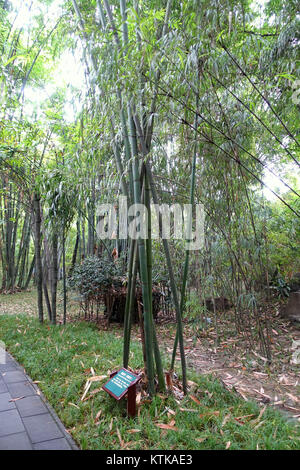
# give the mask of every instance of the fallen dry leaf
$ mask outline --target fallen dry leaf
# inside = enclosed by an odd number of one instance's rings
[[[172,389],[173,386],[172,375],[170,372],[166,372],[165,376],[166,375],[167,388],[169,389]]]
[[[257,418],[256,419],[252,421],[252,423],[259,422],[262,416],[266,409],[266,406],[264,406],[260,412]]]
[[[195,396],[191,395],[190,396],[190,397],[193,401],[199,405],[202,404],[200,402]]]
[[[189,387],[198,387],[198,384],[190,380],[188,380],[187,383]]]
[[[229,420],[231,416],[229,413],[228,415],[226,415],[221,425],[221,427],[222,429]]]
[[[254,429],[257,430],[261,425],[265,423],[265,420],[262,421],[255,426]]]
[[[19,400],[25,397],[23,395],[22,397],[14,398],[9,400],[9,402],[14,402]]]
[[[76,407],[78,409],[79,409],[81,408],[77,405],[71,402],[67,403],[71,406]]]
[[[178,431],[178,428],[177,427],[162,423],[157,423],[156,426],[162,429],[169,430]]]
[[[120,432],[118,428],[117,429],[117,434],[121,447],[124,447],[124,441],[122,440]]]
[[[138,392],[136,398],[136,403],[137,405],[140,404],[141,400],[141,392]]]
[[[88,380],[86,383],[85,388],[84,394],[82,395],[81,400],[82,401],[83,401],[87,394],[89,389],[91,386],[92,382]]]
[[[187,412],[191,412],[198,413],[198,410],[193,409],[179,408],[180,411]]]
[[[199,417],[211,416],[209,415],[219,416],[220,412],[221,411],[216,411],[212,412],[209,412],[201,414],[200,413]]]
[[[123,449],[125,449],[129,447],[130,445],[135,444],[136,444],[136,441],[130,441],[126,443],[125,443],[123,447]]]
[[[105,380],[103,379],[107,378],[107,375],[101,375],[99,376],[93,376],[88,379],[89,382],[95,382]]]

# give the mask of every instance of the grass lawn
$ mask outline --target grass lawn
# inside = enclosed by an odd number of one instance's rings
[[[276,411],[268,407],[264,410],[255,403],[244,401],[234,394],[226,391],[220,383],[209,377],[202,377],[189,374],[189,379],[196,383],[190,395],[179,402],[172,396],[157,396],[151,401],[141,401],[138,418],[127,419],[125,401],[117,402],[101,390],[102,382],[93,382],[86,396],[87,400],[81,401],[87,379],[92,376],[89,369],[93,368],[96,375],[105,375],[122,365],[122,339],[119,334],[107,331],[99,331],[94,325],[83,322],[54,327],[47,324],[40,325],[35,318],[24,315],[0,315],[0,340],[4,341],[8,350],[24,367],[33,380],[39,381],[39,386],[81,449],[135,449],[139,450],[154,449],[168,450],[217,449],[300,449],[300,439],[299,424],[290,424]],[[130,365],[133,369],[142,367],[141,346],[137,343],[132,344]],[[170,424],[174,429],[162,429],[156,424]]]

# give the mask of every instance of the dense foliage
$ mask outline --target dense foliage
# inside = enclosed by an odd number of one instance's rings
[[[119,264],[118,266],[112,261],[103,260],[96,257],[87,257],[80,265],[76,265],[71,276],[68,280],[69,286],[74,289],[78,290],[82,297],[85,298],[91,297],[100,293],[104,293],[114,286],[117,287],[122,285],[122,270]],[[127,282],[123,276],[123,284]]]

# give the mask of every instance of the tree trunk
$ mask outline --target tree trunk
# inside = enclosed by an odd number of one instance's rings
[[[66,322],[66,317],[67,299],[66,278],[66,274],[65,257],[65,230],[63,230],[62,256],[63,258],[63,323],[65,326]]]
[[[52,238],[52,280],[51,278],[52,283],[51,287],[52,305],[52,317],[51,321],[54,326],[56,323],[56,312],[57,292],[58,270],[58,238],[56,233],[53,233]]]
[[[40,196],[35,192],[33,202],[34,206],[35,226],[35,251],[36,273],[36,282],[38,298],[38,310],[39,320],[42,324],[43,320],[43,276],[42,269],[41,246],[41,217]]]

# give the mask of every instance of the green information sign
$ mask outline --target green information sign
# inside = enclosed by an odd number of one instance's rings
[[[137,383],[140,379],[140,377],[134,374],[126,369],[122,368],[114,375],[110,379],[102,388],[119,401],[123,397],[131,386]]]

